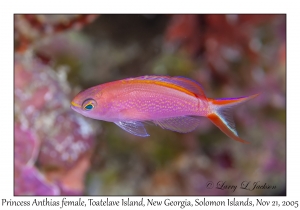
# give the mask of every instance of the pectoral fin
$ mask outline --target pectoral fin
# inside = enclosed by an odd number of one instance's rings
[[[145,137],[150,136],[147,132],[142,122],[134,121],[120,121],[116,122],[113,122],[117,125],[124,130],[134,135],[141,136],[141,137]]]

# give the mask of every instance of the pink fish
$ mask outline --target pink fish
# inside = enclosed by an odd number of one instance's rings
[[[240,138],[235,129],[235,125],[230,111],[232,107],[253,98],[259,94],[246,97],[235,98],[213,99],[207,98],[201,86],[193,80],[182,77],[154,76],[143,76],[141,77],[131,78],[107,83],[92,87],[79,93],[71,102],[72,109],[85,116],[95,119],[113,122],[126,131],[132,134],[143,137],[149,136],[144,126],[144,122],[151,122],[163,128],[182,133],[190,132],[197,128],[200,123],[200,117],[206,117],[212,121],[215,125],[227,135],[233,139],[245,143],[249,143]]]

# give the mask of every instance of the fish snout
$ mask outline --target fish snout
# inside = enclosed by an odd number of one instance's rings
[[[76,111],[82,107],[80,105],[73,101],[71,103],[71,108],[75,111]]]

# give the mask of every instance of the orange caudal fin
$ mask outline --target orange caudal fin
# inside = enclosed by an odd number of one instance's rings
[[[208,99],[212,111],[207,117],[222,131],[228,136],[233,139],[240,142],[245,143],[249,143],[239,137],[235,128],[235,124],[233,120],[232,109],[235,106],[239,104],[247,101],[257,96],[259,94],[256,94],[251,96],[245,97],[235,98],[213,99]]]

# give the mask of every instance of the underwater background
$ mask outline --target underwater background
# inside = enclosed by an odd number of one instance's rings
[[[236,15],[230,14],[206,15],[170,15],[14,15],[14,195],[286,195],[286,15]],[[70,101],[80,91],[99,84],[120,79],[153,74],[157,75],[184,76],[201,83],[208,98],[240,97],[260,92],[259,96],[233,110],[236,126],[240,137],[250,142],[248,145],[237,142],[229,138],[207,119],[203,118],[201,126],[191,133],[183,134],[161,129],[157,126],[147,126],[150,137],[143,138],[129,134],[112,123],[86,118],[70,109]],[[263,187],[253,189],[254,185]],[[238,186],[234,191],[232,186]]]

